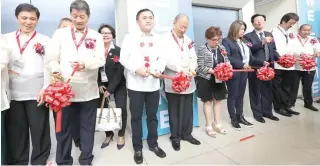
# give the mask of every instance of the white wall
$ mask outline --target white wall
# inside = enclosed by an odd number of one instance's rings
[[[256,6],[255,9],[256,13],[262,14],[266,15],[267,19],[265,26],[265,30],[269,30],[268,31],[275,27],[280,23],[281,17],[285,14],[290,12],[294,12],[297,13],[297,7],[296,0],[275,0],[275,1],[265,4],[261,6]],[[292,26],[292,30],[295,34],[298,30],[298,28],[297,23],[293,28]]]
[[[115,0],[115,23],[116,39],[116,45],[120,46],[121,47],[122,42],[125,36],[129,31],[128,24],[127,7],[127,0]]]

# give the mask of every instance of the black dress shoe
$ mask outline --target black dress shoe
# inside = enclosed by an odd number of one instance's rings
[[[166,157],[166,153],[159,147],[155,147],[153,148],[149,148],[149,150],[155,153],[158,157],[162,158]]]
[[[241,126],[240,126],[238,121],[236,120],[232,120],[231,123],[233,127],[237,130],[241,130]]]
[[[249,122],[242,116],[240,116],[238,120],[240,124],[243,124],[249,127],[253,127],[253,124]]]
[[[143,162],[143,156],[142,151],[138,151],[134,152],[134,160],[136,164],[142,164]]]
[[[308,106],[303,106],[306,108],[313,111],[317,111],[316,112],[320,110],[318,109],[312,105]]]
[[[292,115],[285,110],[283,109],[278,109],[280,110],[275,110],[275,112],[279,114],[287,117],[291,117]]]
[[[300,113],[292,110],[293,109],[287,108],[286,111],[291,114],[296,115],[300,115]]]
[[[254,119],[259,122],[261,123],[265,123],[265,120],[261,117],[255,117]]]
[[[201,143],[201,142],[194,138],[190,139],[184,141],[187,141],[192,144],[195,145],[200,145]]]
[[[271,115],[272,116],[268,115],[264,115],[263,117],[267,118],[274,121],[279,121],[279,118],[275,116]]]
[[[172,146],[175,151],[179,151],[180,149],[180,142],[176,141],[172,141]]]

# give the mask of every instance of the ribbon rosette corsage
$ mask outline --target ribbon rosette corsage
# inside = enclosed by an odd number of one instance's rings
[[[252,47],[254,45],[250,42],[248,42],[247,45],[248,47]]]
[[[43,45],[40,43],[36,43],[34,46],[35,52],[40,55],[44,55],[45,54],[45,50],[44,45]]]
[[[263,67],[262,67],[257,70],[257,78],[260,80],[265,81],[269,81],[273,79],[275,75],[275,73],[274,68],[273,70],[270,66],[269,68],[270,63],[265,64]]]
[[[220,51],[221,55],[226,56],[227,56],[227,51],[225,49],[221,49],[221,53]]]
[[[315,40],[314,38],[310,40],[310,43],[313,45],[317,43],[318,42],[316,38]]]
[[[317,65],[317,64],[315,60],[312,56],[309,56],[303,53],[301,54],[300,55],[300,59],[301,57],[300,63],[299,63],[301,67],[305,70],[309,70],[308,71],[316,67]]]
[[[290,39],[294,39],[295,38],[293,33],[289,33],[289,37]]]
[[[119,56],[115,55],[116,56],[112,56],[114,57],[110,59],[114,59],[113,60],[114,63],[118,63],[119,61]]]
[[[96,45],[96,39],[88,38],[86,38],[85,41],[85,45],[87,49],[94,49]]]

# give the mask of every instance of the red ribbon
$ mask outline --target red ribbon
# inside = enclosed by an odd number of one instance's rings
[[[183,51],[184,39],[183,37],[183,40],[182,45],[181,47],[176,36],[174,34],[172,29],[171,32],[172,36],[177,44],[181,50],[182,51]]]
[[[88,31],[88,29],[87,27],[82,37],[79,42],[80,43],[77,43],[75,35],[74,27],[72,26],[71,28],[72,38],[76,47],[77,51],[79,47],[80,47],[84,40],[87,35]]]
[[[177,92],[178,93],[184,92],[185,91],[190,87],[191,79],[190,77],[182,72],[180,72],[175,75],[177,76],[172,77],[165,75],[161,74],[161,76],[159,77],[172,80],[172,87],[173,91]]]
[[[257,70],[257,78],[260,80],[264,81],[268,81],[272,80],[275,76],[275,73],[274,69],[270,68],[272,67],[268,67],[269,65],[269,63],[265,65],[264,66]]]
[[[76,96],[72,90],[72,88],[69,84],[69,83],[71,79],[72,78],[69,78],[66,83],[65,83],[58,81],[48,86],[45,90],[43,96],[44,94],[44,98],[47,107],[56,112],[56,132],[61,132],[62,114],[62,108],[70,105],[71,104],[70,99]],[[72,77],[75,73],[79,67],[79,64],[77,64],[72,73],[71,76]]]
[[[317,64],[314,58],[310,56],[308,56],[304,54],[300,55],[301,59],[300,63],[299,63],[301,67],[305,70],[309,70],[308,71],[316,67],[317,65]]]
[[[280,57],[280,58],[277,62],[279,65],[285,68],[289,68],[294,66],[296,62],[296,60],[294,56],[292,55],[287,54],[285,55]]]
[[[22,48],[21,47],[20,40],[19,36],[20,36],[21,31],[17,31],[16,34],[16,40],[20,51],[20,55],[22,55],[24,51],[30,42],[36,35],[36,31],[35,31],[29,40],[24,44]]]

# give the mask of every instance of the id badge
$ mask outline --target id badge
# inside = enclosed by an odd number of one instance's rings
[[[9,70],[9,74],[10,78],[16,81],[22,82],[21,81],[23,80],[23,76],[22,78],[21,74],[24,67],[24,63],[21,61],[17,61],[19,60],[15,61],[12,65]]]
[[[215,77],[215,83],[221,83],[224,82],[220,80]]]
[[[104,68],[100,70],[101,80],[103,82],[108,82],[108,79],[105,72],[105,69]]]

